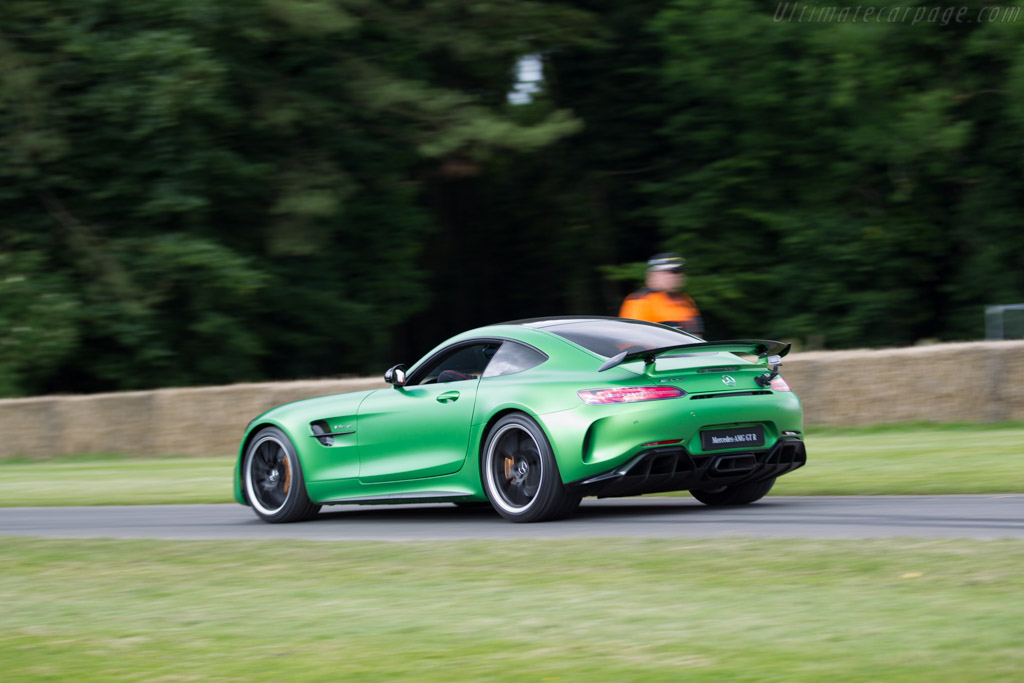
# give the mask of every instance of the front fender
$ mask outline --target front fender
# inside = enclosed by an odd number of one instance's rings
[[[358,459],[355,455],[358,407],[365,398],[376,391],[385,391],[389,389],[378,389],[319,397],[293,402],[276,407],[255,418],[246,428],[239,449],[234,472],[234,497],[237,502],[248,505],[241,481],[243,463],[246,451],[254,436],[262,429],[269,426],[278,427],[288,438],[294,447],[307,482],[323,478],[344,478],[357,476]],[[344,424],[347,435],[334,438],[332,446],[323,445],[316,439],[310,426],[315,421],[325,421],[332,430],[335,424]]]

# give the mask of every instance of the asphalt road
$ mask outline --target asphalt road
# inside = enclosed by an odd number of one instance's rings
[[[945,538],[1024,538],[1024,494],[1007,495],[788,497],[770,496],[752,505],[734,508],[709,508],[690,498],[659,497],[597,500],[587,498],[573,518],[558,522],[525,525],[506,523],[489,509],[461,509],[448,504],[405,506],[337,506],[326,508],[314,521],[275,526],[258,521],[250,509],[237,505],[131,506],[32,508],[0,508],[0,534],[60,538],[140,538],[188,540],[243,539],[373,540],[382,541],[488,539],[493,540],[521,538],[540,539],[612,537],[642,537],[661,538],[743,536],[806,538],[868,538],[891,537]]]

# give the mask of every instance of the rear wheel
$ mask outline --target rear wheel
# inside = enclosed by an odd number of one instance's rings
[[[553,452],[543,431],[531,418],[522,414],[510,414],[497,422],[490,432],[485,443],[482,461],[482,475],[485,492],[495,510],[503,517],[514,522],[538,522],[565,517],[573,513],[582,497],[569,494],[563,485]]]
[[[690,490],[691,495],[699,501],[707,505],[716,506],[723,506],[747,504],[763,498],[771,489],[775,482],[775,477],[766,480],[709,490]]]
[[[288,438],[281,430],[274,427],[268,427],[259,431],[251,441],[246,453],[243,465],[244,485],[249,503],[260,518],[270,523],[292,522],[310,519],[318,513],[320,507],[310,500],[306,491],[303,474],[294,447]]]

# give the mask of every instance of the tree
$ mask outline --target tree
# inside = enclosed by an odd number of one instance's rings
[[[52,290],[62,297],[61,340],[6,392],[127,388],[364,371],[385,353],[391,330],[430,301],[419,256],[436,224],[423,193],[424,184],[447,167],[482,164],[503,149],[537,150],[578,129],[569,113],[552,109],[527,122],[509,114],[504,100],[518,55],[557,43],[588,18],[556,4],[505,1],[481,5],[451,0],[417,6],[380,0],[225,1],[211,4],[197,0],[155,0],[141,5],[127,0],[28,0],[0,6],[0,141],[6,152],[0,160],[0,250],[25,272],[53,274],[23,280],[28,297]],[[44,315],[12,304],[11,321]],[[5,362],[25,367],[23,356]]]
[[[1007,75],[1002,42],[1020,34],[1014,25],[959,25],[895,23],[779,22],[761,4],[740,0],[709,4],[672,0],[650,26],[665,51],[662,82],[673,112],[661,128],[671,169],[652,189],[656,191],[666,243],[692,255],[698,299],[725,336],[741,331],[784,337],[825,336],[830,346],[909,344],[923,337],[956,337],[975,332],[980,319],[979,292],[1002,278],[1004,292],[1023,290],[1018,276],[987,274],[978,281],[965,276],[965,264],[980,258],[991,267],[996,260],[968,236],[990,219],[963,211],[982,183],[1002,195],[1017,195],[1002,181],[987,141],[1004,123],[1007,112],[998,95],[979,108],[970,103],[977,91],[1000,90]],[[1021,216],[1017,201],[993,203],[1000,222]],[[1004,232],[996,248],[1019,259],[1020,240]],[[953,324],[969,300],[975,325]]]

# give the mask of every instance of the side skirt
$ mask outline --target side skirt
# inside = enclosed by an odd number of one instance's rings
[[[322,501],[322,505],[353,504],[380,504],[426,502],[441,502],[466,498],[472,495],[472,492],[462,491],[437,491],[435,492],[416,492],[394,493],[364,496],[356,496],[349,498],[341,498]]]

